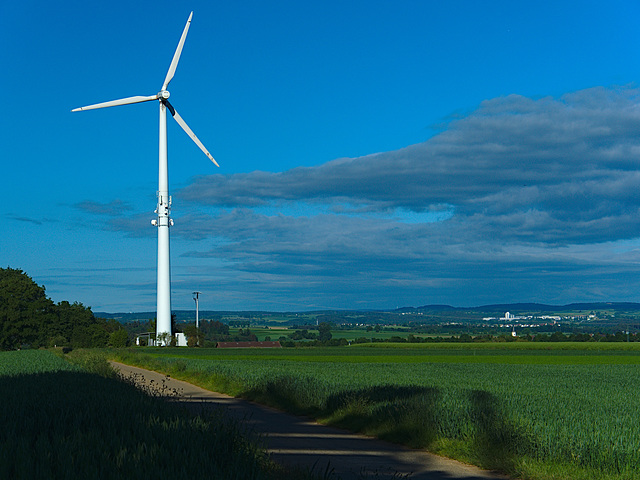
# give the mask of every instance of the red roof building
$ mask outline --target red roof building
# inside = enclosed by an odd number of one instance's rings
[[[244,341],[240,342],[217,342],[217,348],[282,348],[282,347],[279,341]]]

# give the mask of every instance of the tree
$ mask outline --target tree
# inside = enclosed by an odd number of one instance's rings
[[[48,332],[49,338],[55,335],[61,335],[69,339],[72,347],[77,348],[103,347],[107,346],[110,334],[115,328],[114,323],[109,323],[104,319],[97,319],[89,307],[85,307],[82,303],[76,302],[72,304],[66,301],[61,301],[56,305],[55,310],[57,317],[57,321],[48,326]]]
[[[293,332],[293,333],[289,335],[289,338],[293,340],[315,339],[316,339],[317,335],[312,332],[310,332],[306,329],[301,329],[303,330],[297,330]]]
[[[473,339],[469,334],[465,333],[464,333],[460,335],[459,340],[461,342],[465,343],[469,343],[473,341]]]
[[[128,332],[123,328],[119,328],[121,329],[115,331],[110,334],[109,339],[109,344],[113,347],[118,348],[122,348],[128,346],[129,342]]]
[[[44,328],[46,324],[51,323],[54,305],[52,301],[46,297],[45,288],[36,284],[23,270],[8,268],[0,268],[0,349],[4,350],[17,348],[24,344],[35,347],[45,344],[46,333]]]
[[[239,329],[239,332],[237,338],[236,336],[236,341],[258,341],[257,336],[251,332],[249,328],[247,326],[246,330]]]
[[[228,325],[216,320],[210,321],[205,320],[200,322],[200,331],[204,337],[205,340],[213,341],[225,339],[229,334],[229,325]]]
[[[198,346],[204,344],[204,338],[199,328],[194,325],[190,324],[183,327],[183,332],[187,338],[187,346],[192,347]]]
[[[90,308],[77,302],[71,303],[64,301],[55,304],[46,296],[44,287],[37,285],[24,271],[9,268],[5,269],[0,268],[0,349],[4,350],[18,348],[24,345],[32,347],[46,346],[103,347],[107,345],[110,333],[120,328],[119,324],[96,318]]]
[[[319,330],[318,337],[317,337],[320,342],[327,342],[332,339],[331,328],[331,324],[326,322],[323,322],[318,325],[318,332]]]

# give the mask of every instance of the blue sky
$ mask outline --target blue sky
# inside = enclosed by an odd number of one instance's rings
[[[435,303],[468,306],[500,302],[640,301],[640,89],[640,14],[638,2],[527,2],[423,1],[53,2],[24,0],[0,5],[0,27],[3,104],[1,136],[3,195],[0,264],[25,270],[55,300],[79,301],[99,312],[155,310],[156,231],[150,224],[156,204],[158,115],[156,102],[76,113],[71,108],[129,96],[155,94],[160,88],[190,10],[194,16],[177,72],[170,86],[172,103],[220,164],[218,170],[169,118],[169,177],[175,225],[171,230],[172,298],[174,309],[193,309],[192,290],[202,291],[201,310],[302,310],[336,308],[388,308]]]

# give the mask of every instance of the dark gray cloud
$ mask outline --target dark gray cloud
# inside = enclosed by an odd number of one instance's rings
[[[12,215],[11,214],[6,216],[8,217],[6,218],[13,220],[21,222],[30,223],[36,225],[42,225],[44,221],[48,221],[50,220],[40,219],[28,218],[28,217]]]
[[[115,216],[120,216],[127,212],[132,210],[132,207],[128,204],[118,199],[117,199],[107,203],[102,203],[88,200],[75,204],[74,207],[84,212],[98,215]]]
[[[156,235],[156,228],[152,227],[151,220],[154,218],[153,213],[136,213],[138,214],[129,215],[115,216],[111,218],[105,223],[104,228],[107,230],[118,232],[126,232],[129,237],[150,237]]]
[[[185,256],[208,262],[216,259],[216,273],[235,280],[243,277],[249,296],[264,290],[264,298],[277,294],[283,297],[317,298],[315,305],[348,307],[356,300],[369,307],[416,304],[415,298],[422,298],[424,303],[445,299],[454,304],[475,304],[508,298],[514,301],[525,299],[564,302],[567,298],[576,299],[573,289],[581,288],[581,298],[620,298],[619,281],[630,294],[632,285],[638,286],[636,268],[640,255],[635,249],[601,244],[553,247],[537,242],[523,243],[507,236],[492,238],[474,238],[473,227],[455,218],[445,222],[411,225],[387,221],[340,216],[322,215],[311,218],[297,218],[259,215],[248,210],[235,210],[209,219],[212,228],[222,233],[211,242],[197,242]],[[602,275],[616,277],[614,282],[602,281]],[[176,228],[174,235],[185,235]]]
[[[348,205],[353,212],[387,212],[401,208],[416,212],[426,212],[449,208],[479,235],[494,235],[500,231],[517,238],[550,242],[594,242],[637,237],[638,231],[634,218],[640,209],[639,167],[640,163],[640,115],[638,89],[621,88],[596,88],[565,95],[559,99],[545,98],[535,100],[515,95],[488,100],[467,117],[453,122],[446,131],[425,142],[399,150],[350,159],[338,159],[316,167],[302,167],[279,173],[257,172],[227,176],[217,175],[197,178],[191,185],[179,192],[180,198],[203,204],[222,207],[256,207],[294,202],[337,206]]]

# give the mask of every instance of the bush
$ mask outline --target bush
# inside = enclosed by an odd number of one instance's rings
[[[57,335],[49,339],[48,346],[51,348],[67,346],[69,343],[65,337],[61,335]]]
[[[110,334],[109,342],[110,346],[117,348],[123,348],[129,345],[129,339],[127,331],[123,328],[122,328]]]

